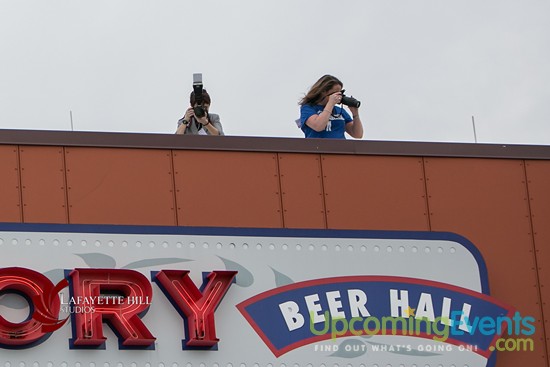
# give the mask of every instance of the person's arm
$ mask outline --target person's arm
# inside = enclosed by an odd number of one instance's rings
[[[178,135],[184,134],[190,122],[193,115],[192,111],[194,110],[192,108],[188,108],[183,118],[178,121],[178,127],[176,131],[176,134],[180,134]]]
[[[345,128],[346,132],[351,136],[357,139],[361,139],[363,136],[363,132],[364,134],[362,123],[359,114],[359,109],[355,107],[350,107],[350,111],[352,112],[352,121],[348,123],[346,123]]]
[[[328,101],[323,110],[320,114],[315,114],[311,116],[306,120],[305,124],[309,126],[309,127],[317,132],[325,130],[332,112],[333,108],[336,104],[340,103],[341,99],[341,92],[331,94],[328,98]]]
[[[219,128],[215,125],[213,121],[211,121],[205,114],[205,116],[199,119],[196,120],[200,123],[201,123],[208,135],[221,135],[221,132]],[[219,116],[218,119],[219,121]]]
[[[212,135],[218,135],[222,136],[225,135],[223,131],[223,128],[220,119],[219,115],[215,114],[210,114],[210,123],[211,124],[206,127],[212,130],[216,130],[218,132],[217,134],[213,133],[209,130],[207,131]]]
[[[178,127],[176,131],[176,134],[180,135],[184,135],[186,128],[187,130],[188,122],[183,119],[181,119],[180,122],[181,122]]]

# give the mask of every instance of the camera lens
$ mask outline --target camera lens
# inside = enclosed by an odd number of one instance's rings
[[[341,101],[341,103],[347,106],[352,107],[359,108],[361,103],[361,102],[354,98],[343,95]]]
[[[194,113],[197,118],[201,118],[205,116],[206,114],[206,113],[205,109],[201,106],[196,106],[193,108],[194,112]]]

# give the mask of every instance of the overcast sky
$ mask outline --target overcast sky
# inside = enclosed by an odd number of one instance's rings
[[[293,137],[304,136],[293,122],[299,115],[298,101],[322,74],[333,74],[342,80],[347,93],[362,101],[361,114],[367,140],[474,142],[471,116],[475,116],[478,141],[486,143],[550,144],[550,0],[401,0],[367,0],[345,1],[307,0],[196,0],[93,0],[0,0],[0,127],[14,129],[71,130],[69,110],[73,112],[74,131],[95,131],[174,133],[177,121],[187,108],[193,73],[202,73],[205,86],[213,100],[211,111],[220,114],[226,135]]]

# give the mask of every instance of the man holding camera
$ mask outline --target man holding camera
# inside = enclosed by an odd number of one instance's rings
[[[188,108],[183,118],[178,121],[178,126],[176,134],[199,135],[224,135],[219,115],[211,113],[209,113],[209,109],[211,101],[210,97],[205,89],[201,89],[199,98],[197,98],[195,89],[190,95],[190,103],[191,107]]]

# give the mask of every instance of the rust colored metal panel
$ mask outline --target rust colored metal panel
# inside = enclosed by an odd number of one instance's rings
[[[70,223],[103,224],[158,225],[176,225],[171,153],[169,150],[156,150],[93,148],[65,148]]]
[[[526,167],[527,179],[530,199],[530,203],[537,263],[544,319],[547,351],[550,351],[550,161],[526,161]]]
[[[66,201],[65,169],[64,168],[64,153],[62,147],[50,147],[22,146],[19,148],[21,171],[21,179],[23,210],[23,218],[26,223],[68,223]]]
[[[514,307],[524,316],[533,316],[536,321],[536,332],[533,336],[535,347],[534,352],[499,353],[497,367],[515,367],[519,365],[546,366],[546,354],[541,319],[541,308],[539,304],[539,290],[535,268],[535,264],[524,165],[522,160],[458,159],[448,158],[425,158],[425,166],[431,223],[433,231],[451,231],[466,237],[480,250],[487,264],[491,294],[498,299]]]
[[[0,171],[2,175],[0,195],[0,221],[5,222],[22,222],[22,213],[20,201],[21,200],[19,170],[18,147],[6,145],[7,146],[0,146]]]
[[[266,153],[251,153],[200,151],[174,151],[173,153],[179,225],[198,226],[245,227],[260,227],[279,228],[283,227],[278,167],[276,154]]]
[[[429,230],[425,193],[425,185],[422,159],[409,157],[382,157],[322,155],[322,163],[328,228],[335,229],[405,230]]]
[[[284,222],[286,228],[326,228],[325,211],[324,203],[320,157],[319,155],[301,154],[279,154],[279,165],[282,195]]]

